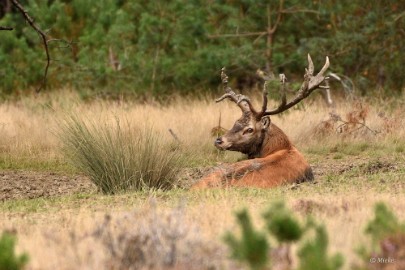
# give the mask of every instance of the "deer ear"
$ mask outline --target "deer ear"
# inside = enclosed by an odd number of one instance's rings
[[[271,123],[270,117],[268,116],[264,116],[266,117],[262,117],[261,120],[262,128],[263,130],[267,130],[269,127]]]

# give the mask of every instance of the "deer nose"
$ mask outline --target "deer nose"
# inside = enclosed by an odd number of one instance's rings
[[[215,145],[221,145],[223,142],[222,137],[218,137],[215,141]]]

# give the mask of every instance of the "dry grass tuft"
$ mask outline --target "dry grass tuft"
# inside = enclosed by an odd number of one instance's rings
[[[174,187],[181,163],[181,156],[178,150],[169,148],[149,126],[141,130],[134,130],[128,125],[122,125],[118,119],[114,125],[107,125],[92,123],[87,123],[73,116],[63,122],[60,135],[64,147],[64,151],[74,167],[88,176],[92,181],[103,193],[112,194],[123,191],[147,189],[153,188],[166,190]]]

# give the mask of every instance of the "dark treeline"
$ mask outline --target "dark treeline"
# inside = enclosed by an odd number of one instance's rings
[[[226,66],[230,76],[248,84],[258,68],[276,73],[285,72],[289,79],[300,81],[304,72],[307,52],[311,54],[317,67],[322,67],[326,54],[331,58],[331,71],[348,76],[363,94],[378,88],[388,94],[401,92],[405,86],[405,77],[402,70],[405,66],[405,1],[301,0],[224,0],[173,0],[169,1],[109,0],[20,0],[40,28],[48,33],[50,51],[52,60],[47,82],[47,91],[67,87],[82,91],[83,89],[111,93],[125,92],[139,94],[193,93],[218,88],[220,67]],[[42,44],[36,32],[32,30],[21,15],[10,4],[9,0],[0,0],[0,26],[12,26],[14,31],[0,31],[0,93],[4,95],[20,93],[36,87],[41,83],[46,59]]]

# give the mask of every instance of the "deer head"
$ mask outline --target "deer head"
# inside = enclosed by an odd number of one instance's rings
[[[237,120],[231,129],[222,136],[217,138],[214,145],[221,150],[228,150],[241,152],[248,155],[249,158],[262,157],[275,150],[275,148],[286,147],[290,144],[288,139],[283,132],[274,125],[271,125],[270,115],[278,114],[292,107],[310,95],[314,89],[327,87],[319,85],[325,80],[324,74],[329,66],[329,60],[326,56],[326,61],[320,72],[314,76],[314,66],[310,55],[308,55],[308,67],[305,73],[303,82],[295,97],[291,101],[287,103],[285,87],[285,76],[281,73],[280,78],[282,89],[282,99],[280,105],[275,109],[271,110],[267,110],[267,81],[265,81],[263,89],[263,103],[260,111],[255,110],[249,98],[243,95],[235,93],[228,85],[228,77],[225,73],[225,69],[221,69],[221,79],[226,93],[215,102],[219,102],[225,99],[229,99],[237,104],[240,108],[242,112],[242,117]]]

